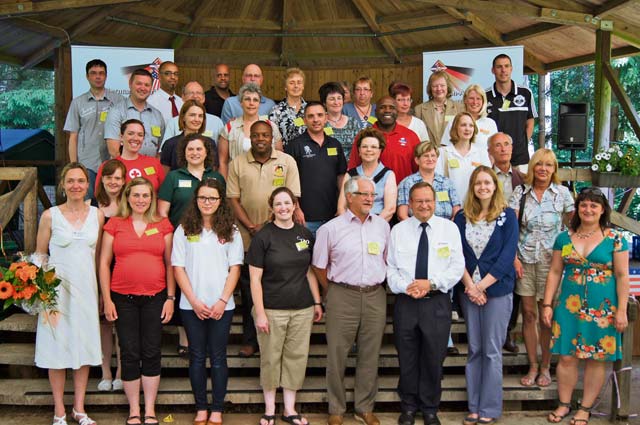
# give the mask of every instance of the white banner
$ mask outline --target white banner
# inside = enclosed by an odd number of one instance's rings
[[[462,100],[465,88],[472,84],[478,84],[485,89],[491,87],[495,80],[491,71],[493,58],[500,54],[507,54],[511,59],[513,68],[512,79],[519,85],[527,86],[523,72],[523,46],[507,46],[499,47],[444,51],[423,53],[423,97],[424,101],[428,100],[426,85],[432,72],[443,70],[448,74],[452,83],[454,90],[452,97],[455,100]]]
[[[159,89],[158,68],[163,61],[174,61],[174,51],[170,49],[137,48],[72,45],[71,49],[72,69],[72,94],[74,98],[85,92],[89,89],[85,69],[86,63],[94,59],[99,59],[107,63],[107,78],[106,87],[125,96],[129,96],[129,77],[133,70],[140,68],[146,68],[154,77],[154,90]]]

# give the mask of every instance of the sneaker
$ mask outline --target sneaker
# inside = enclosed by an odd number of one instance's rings
[[[120,379],[115,379],[114,381],[113,379],[112,387],[113,391],[122,391],[123,389],[123,381]]]
[[[103,392],[108,392],[112,390],[112,380],[108,379],[103,379],[98,383],[97,387],[98,391]]]
[[[459,316],[457,311],[453,310],[452,313],[452,319],[453,321],[457,321],[459,320]]]

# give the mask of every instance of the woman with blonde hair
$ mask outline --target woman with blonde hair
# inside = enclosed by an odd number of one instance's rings
[[[498,132],[497,126],[494,120],[487,116],[487,97],[484,89],[476,84],[469,85],[464,93],[463,100],[465,111],[471,114],[475,122],[478,132],[475,138],[475,142],[480,149],[488,149],[488,138],[492,135]],[[442,145],[451,145],[450,134],[452,126],[452,122],[450,122],[443,133],[443,137],[441,141]]]
[[[561,185],[558,175],[558,164],[555,154],[551,149],[542,148],[536,151],[529,162],[524,184],[515,188],[509,201],[509,206],[516,211],[519,218],[520,228],[517,256],[514,263],[517,277],[515,293],[521,296],[523,320],[523,334],[529,362],[529,371],[520,381],[523,386],[537,386],[545,387],[551,384],[550,368],[551,356],[550,349],[551,329],[542,322],[543,302],[546,281],[553,252],[553,243],[574,212],[574,201],[569,189]],[[537,349],[539,344],[542,353],[541,364],[538,362]],[[541,330],[538,331],[538,319]]]
[[[306,128],[303,121],[306,102],[302,96],[305,88],[305,74],[300,68],[292,67],[285,70],[285,98],[274,106],[271,110],[268,117],[279,129],[282,136],[283,147],[305,132]]]
[[[490,167],[481,165],[472,172],[464,209],[457,214],[454,220],[460,231],[465,261],[465,270],[462,280],[465,289],[460,298],[468,332],[469,348],[465,373],[467,384],[469,415],[463,420],[465,425],[493,423],[502,414],[502,348],[506,335],[506,330],[512,308],[513,289],[515,284],[515,270],[513,262],[517,247],[518,227],[516,214],[506,203],[498,183],[497,175]]]
[[[427,127],[429,140],[441,145],[442,141],[444,130],[447,125],[457,113],[464,111],[464,106],[459,102],[451,99],[453,92],[453,87],[447,74],[443,71],[436,71],[431,74],[427,83],[427,93],[430,100],[415,107],[414,115],[423,121]]]

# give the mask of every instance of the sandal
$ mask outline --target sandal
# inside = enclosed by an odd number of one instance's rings
[[[146,416],[145,414],[143,425],[158,425],[159,423],[158,418],[155,416]],[[149,422],[148,419],[150,420],[154,420],[154,422]]]
[[[112,390],[112,380],[110,379],[103,379],[98,383],[97,387],[98,391],[103,392],[108,392]]]
[[[309,423],[307,419],[302,417],[302,415],[298,414],[287,416],[283,415],[281,416],[281,420],[292,425],[309,425]],[[299,422],[294,422],[297,420]]]
[[[572,411],[571,407],[571,403],[567,403],[560,401],[558,401],[558,406],[554,411],[550,412],[547,418],[547,422],[552,423],[559,423],[563,421],[571,412]],[[568,410],[564,415],[560,415],[556,413],[557,410],[562,407],[568,408]]]
[[[54,415],[52,425],[68,425],[66,419],[66,414],[64,415],[59,417]]]
[[[140,421],[141,417],[139,415],[137,416],[130,416],[126,419],[125,424],[126,425],[142,425],[142,422]],[[132,423],[128,422],[131,420],[137,420],[140,422]]]
[[[473,425],[478,423],[479,417],[480,416],[472,416],[472,414],[470,414],[466,416],[463,421],[463,425]]]
[[[274,415],[268,415],[264,414],[266,415],[262,415],[259,421],[258,425],[263,425],[262,421],[265,420],[267,423],[267,425],[275,425],[276,416]]]
[[[524,376],[520,379],[520,384],[523,386],[528,387],[532,387],[537,384],[536,383],[536,378],[538,375],[538,369],[537,367],[535,368],[530,368],[529,372]]]
[[[86,412],[82,413],[78,412],[73,407],[71,416],[74,421],[75,421],[80,425],[96,425],[96,422],[90,418]]]
[[[189,350],[188,346],[178,345],[177,348],[177,353],[179,357],[187,357],[189,354]]]
[[[537,378],[536,377],[535,384],[541,387],[548,387],[552,382],[552,381],[549,368],[541,368]]]
[[[570,425],[588,425],[591,415],[591,411],[593,406],[587,407],[586,407],[581,404],[578,408],[578,411],[582,411],[588,413],[588,415],[587,419],[578,419],[574,416],[570,421]]]
[[[490,425],[495,424],[496,420],[495,418],[482,418],[478,419],[478,424],[486,425]]]

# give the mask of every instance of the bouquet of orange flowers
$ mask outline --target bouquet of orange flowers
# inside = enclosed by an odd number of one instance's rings
[[[42,311],[52,312],[56,310],[58,290],[61,280],[56,276],[55,268],[35,265],[34,261],[40,263],[39,258],[34,258],[32,262],[25,258],[12,262],[8,268],[0,267],[0,300],[4,300],[3,310],[14,304],[19,306],[29,314],[36,314]]]

